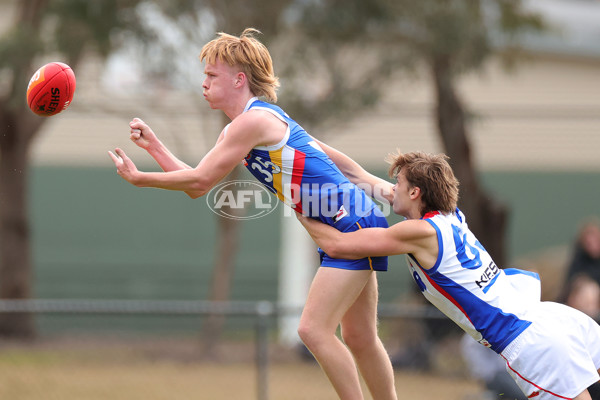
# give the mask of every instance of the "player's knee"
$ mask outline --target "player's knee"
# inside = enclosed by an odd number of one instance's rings
[[[317,335],[315,331],[310,324],[303,320],[302,319],[298,327],[297,332],[299,336],[302,341],[309,349],[315,345],[317,341]]]
[[[314,352],[318,350],[321,345],[327,342],[329,335],[334,336],[334,332],[330,334],[326,329],[315,324],[310,321],[305,320],[301,320],[297,331],[300,338],[307,348]]]
[[[364,329],[342,329],[342,338],[344,342],[354,353],[358,352],[363,351],[370,348],[376,344],[377,338],[376,334]]]

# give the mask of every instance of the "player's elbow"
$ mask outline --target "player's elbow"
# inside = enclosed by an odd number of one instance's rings
[[[192,199],[196,199],[205,195],[210,191],[211,187],[207,185],[198,184],[194,184],[190,189],[185,191],[186,194]]]
[[[185,192],[190,198],[195,199],[203,196],[209,192],[212,187],[212,183],[203,177],[195,177]]]
[[[196,199],[206,194],[206,192],[202,191],[186,191],[185,193],[192,199]]]

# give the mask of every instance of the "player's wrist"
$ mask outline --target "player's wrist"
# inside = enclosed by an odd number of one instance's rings
[[[147,186],[146,173],[143,172],[138,170],[131,173],[128,179],[129,182],[135,186],[140,187],[145,187]]]
[[[168,154],[168,150],[160,140],[157,139],[150,142],[149,143],[147,147],[146,145],[146,150],[149,154],[155,158],[161,156]]]

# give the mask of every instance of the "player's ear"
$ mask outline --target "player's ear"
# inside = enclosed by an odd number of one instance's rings
[[[412,200],[418,198],[421,193],[421,189],[419,187],[415,186],[412,186],[409,193]]]
[[[246,77],[245,73],[241,72],[238,72],[235,77],[234,82],[235,87],[241,87],[244,83],[246,81]]]

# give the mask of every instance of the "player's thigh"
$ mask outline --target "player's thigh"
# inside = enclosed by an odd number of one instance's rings
[[[373,274],[370,270],[350,270],[324,267],[320,267],[317,272],[312,282],[302,316],[303,323],[316,324],[336,329],[342,318],[346,312],[358,298]]]
[[[377,275],[373,272],[368,281],[354,303],[349,308],[344,315],[342,319],[342,329],[347,334],[356,331],[367,333],[376,334],[377,318],[378,289],[377,282]]]

